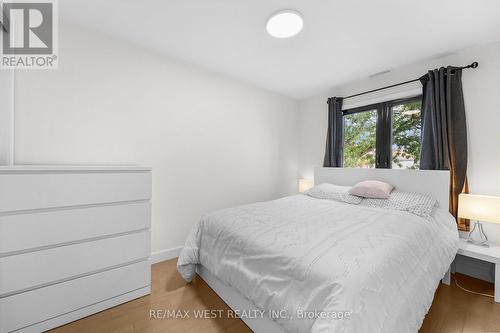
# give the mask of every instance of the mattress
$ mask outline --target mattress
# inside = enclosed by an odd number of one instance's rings
[[[398,332],[417,332],[432,302],[435,290],[454,258],[458,247],[458,232],[453,217],[446,211],[436,208],[430,218],[426,219],[406,212],[386,209],[363,207],[330,200],[317,199],[304,195],[295,195],[280,199],[221,210],[205,215],[193,228],[179,257],[178,270],[186,281],[191,281],[197,264],[201,264],[219,279],[238,291],[258,308],[272,314],[271,318],[289,332]]]

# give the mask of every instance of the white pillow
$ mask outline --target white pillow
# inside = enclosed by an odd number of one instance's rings
[[[342,186],[326,183],[322,183],[324,184],[317,185],[303,193],[318,199],[326,199],[339,201],[351,204],[359,204],[363,198],[349,194],[350,187],[346,186]]]
[[[367,198],[388,199],[392,190],[395,189],[393,185],[381,181],[373,180],[367,180],[358,183],[349,190],[350,194]]]
[[[388,199],[363,199],[361,203],[362,206],[384,208],[405,211],[409,212],[422,217],[429,218],[432,214],[432,212],[437,203],[436,199],[428,195],[417,193],[405,192],[394,190]]]

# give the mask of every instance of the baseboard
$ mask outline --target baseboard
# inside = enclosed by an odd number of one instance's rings
[[[166,249],[154,252],[151,255],[151,263],[154,264],[163,261],[173,259],[179,256],[182,246],[181,246],[173,248],[167,249]]]

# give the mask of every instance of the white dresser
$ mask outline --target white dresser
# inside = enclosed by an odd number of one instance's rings
[[[151,168],[138,167],[27,166],[0,167],[0,332],[40,332],[150,293]]]

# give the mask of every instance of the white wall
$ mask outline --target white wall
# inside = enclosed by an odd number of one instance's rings
[[[14,71],[2,69],[0,72],[0,165],[9,165],[13,163],[14,153],[14,144],[13,140],[14,124]]]
[[[60,27],[59,69],[51,71],[20,71],[16,78],[16,96],[15,157],[16,163],[75,164],[137,164],[153,166],[153,252],[182,245],[189,230],[202,214],[223,207],[275,198],[295,192],[297,187],[297,125],[298,103],[292,99],[206,71],[152,52],[63,22]]]
[[[299,177],[313,178],[313,167],[321,165],[323,160],[327,125],[327,110],[326,99],[330,96],[344,96],[416,78],[424,74],[430,69],[450,65],[463,66],[478,60],[480,66],[476,69],[468,69],[463,71],[463,86],[467,117],[469,154],[468,173],[470,192],[478,194],[500,195],[500,43],[472,47],[439,59],[433,59],[393,70],[389,73],[364,80],[347,84],[333,89],[320,95],[301,101],[299,109]],[[391,99],[405,93],[412,94],[421,86],[419,82],[405,86],[399,87],[350,100],[346,100],[346,105],[367,104],[385,99]],[[500,244],[500,229],[498,225],[485,224],[485,229],[490,239]]]

